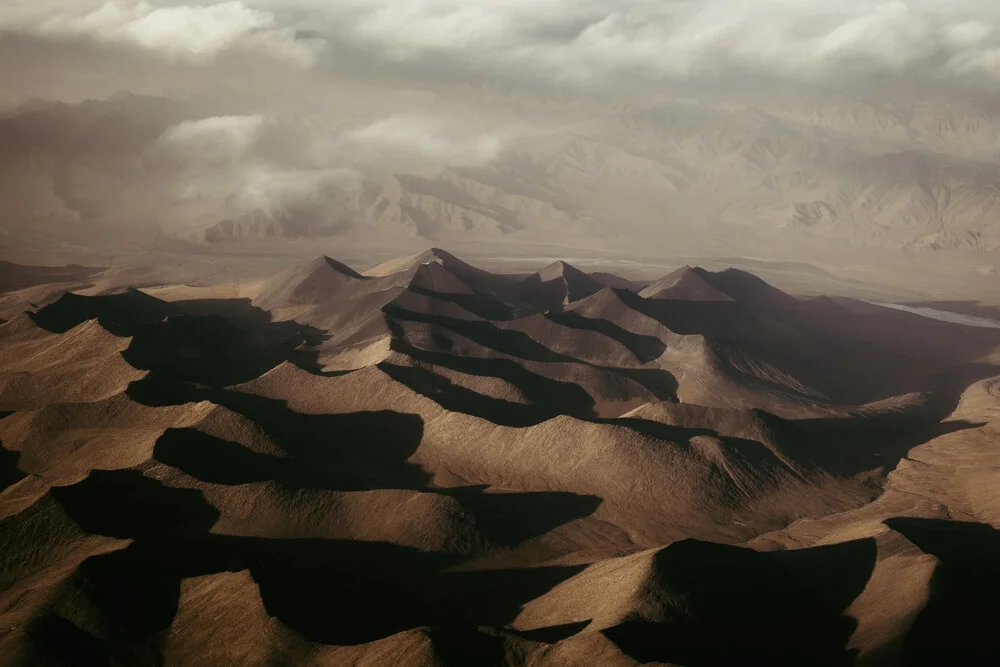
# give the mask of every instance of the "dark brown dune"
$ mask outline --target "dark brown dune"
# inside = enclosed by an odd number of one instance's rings
[[[563,305],[575,302],[592,295],[603,288],[602,284],[587,274],[564,262],[559,261],[528,277],[521,285],[522,299],[537,310],[559,310]]]
[[[704,270],[686,266],[650,284],[638,293],[644,298],[686,300],[695,301],[733,301],[733,298],[712,284],[711,274]]]
[[[710,272],[688,266],[644,288],[557,262],[531,275],[495,275],[436,249],[359,273],[328,256],[241,288],[174,286],[64,294],[0,325],[0,665],[637,665],[996,665],[1000,655],[990,633],[998,592],[995,562],[1000,524],[1000,389],[1000,331],[934,320],[844,298],[794,298],[743,271]],[[13,266],[10,285],[46,289],[89,278],[80,267],[20,272]]]
[[[24,266],[0,260],[0,293],[8,292],[41,285],[52,284],[78,284],[85,283],[90,278],[102,272],[101,268],[72,265],[61,267],[37,266]]]
[[[266,283],[255,298],[255,303],[265,308],[286,307],[300,305],[316,305],[330,300],[335,297],[340,288],[356,280],[365,280],[362,276],[349,267],[328,257],[325,256],[318,258],[302,269],[292,269]]]

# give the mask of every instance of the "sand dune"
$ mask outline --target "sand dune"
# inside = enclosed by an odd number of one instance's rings
[[[660,298],[699,301],[733,301],[732,297],[713,286],[710,281],[706,279],[706,271],[699,269],[694,269],[690,267],[684,267],[652,283],[638,293],[645,298]]]
[[[999,657],[987,624],[999,587],[993,573],[1000,523],[995,444],[1000,440],[999,333],[840,298],[795,299],[746,272],[685,267],[643,288],[557,262],[534,273],[495,275],[434,249],[361,272],[327,256],[232,290],[172,286],[53,297],[0,325],[0,662],[6,664],[607,665],[838,665],[991,664]],[[76,270],[28,276],[56,286]]]
[[[53,334],[37,327],[27,315],[21,315],[0,326],[0,388],[0,409],[8,410],[37,408],[52,403],[95,401],[110,398],[124,391],[131,382],[141,379],[146,373],[129,365],[120,354],[129,347],[130,340],[110,333],[94,320],[81,323],[63,334]]]

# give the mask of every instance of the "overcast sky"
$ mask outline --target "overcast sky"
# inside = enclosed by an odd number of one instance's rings
[[[0,4],[0,107],[34,96],[76,101],[129,89],[142,93],[212,95],[228,103],[227,113],[268,114],[281,107],[307,116],[336,102],[338,121],[377,123],[358,135],[395,143],[425,120],[404,125],[401,114],[439,114],[441,86],[475,85],[480,96],[451,94],[446,102],[453,114],[464,115],[463,102],[478,106],[474,112],[502,114],[503,109],[482,106],[482,87],[517,85],[586,95],[612,87],[627,102],[672,85],[753,79],[811,85],[842,85],[874,78],[920,83],[929,95],[942,83],[990,93],[1000,82],[1000,3],[985,0],[563,0],[193,0],[183,4],[166,0],[7,0]],[[429,152],[477,156],[491,153],[502,137],[444,137],[423,147]]]

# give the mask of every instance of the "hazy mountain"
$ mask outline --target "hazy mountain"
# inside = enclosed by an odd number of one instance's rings
[[[394,171],[391,152],[375,170],[352,162],[352,147],[323,169],[305,164],[306,144],[296,151],[279,123],[264,123],[254,156],[238,154],[221,163],[189,163],[183,153],[165,157],[157,147],[162,134],[184,120],[197,122],[193,104],[131,95],[74,105],[32,102],[0,118],[4,178],[2,204],[6,225],[30,224],[42,230],[99,219],[131,225],[140,220],[169,235],[205,241],[323,236],[426,239],[551,238],[584,230],[591,235],[656,234],[658,229],[691,229],[693,234],[710,234],[717,220],[781,238],[781,228],[818,238],[835,237],[878,247],[1000,249],[997,196],[1000,168],[995,159],[998,130],[996,117],[970,107],[927,103],[905,109],[838,95],[816,100],[790,96],[778,103],[716,100],[686,100],[590,112],[555,107],[551,112],[574,119],[569,126],[512,138],[494,160],[482,165],[441,167],[414,173]],[[202,150],[204,137],[184,150]],[[333,167],[354,175],[331,177]]]

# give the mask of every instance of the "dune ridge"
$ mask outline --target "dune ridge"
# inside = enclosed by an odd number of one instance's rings
[[[527,275],[491,274],[437,248],[360,272],[326,255],[239,290],[239,296],[190,298],[197,290],[168,288],[57,296],[0,325],[0,662],[13,665],[303,664],[532,665],[610,664],[922,665],[946,658],[973,665],[998,657],[985,619],[999,589],[992,561],[1000,533],[996,443],[1000,441],[999,334],[843,299],[792,297],[744,271],[683,268],[641,289],[558,262]]]

